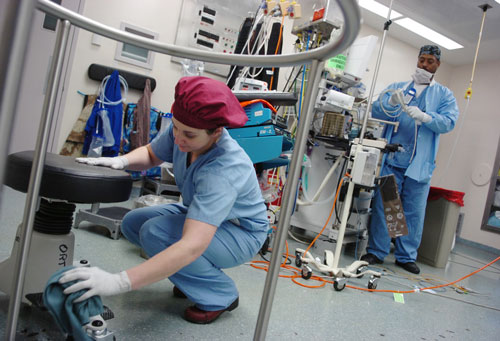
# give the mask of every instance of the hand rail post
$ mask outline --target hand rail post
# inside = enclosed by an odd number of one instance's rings
[[[6,333],[7,340],[15,340],[17,323],[23,291],[28,257],[29,253],[36,209],[38,205],[38,198],[43,172],[48,142],[49,133],[51,128],[58,87],[61,76],[64,57],[69,34],[70,24],[67,20],[59,20],[56,39],[53,56],[48,77],[48,91],[45,97],[42,112],[41,121],[38,132],[26,201],[21,229],[20,244],[17,255],[12,255],[16,258],[14,269],[15,269],[11,294],[10,297],[8,315]]]
[[[306,142],[314,114],[314,105],[319,89],[319,84],[323,70],[324,62],[313,60],[311,65],[310,74],[312,76],[308,81],[304,103],[304,110],[298,125],[297,135],[289,167],[289,171],[282,199],[282,205],[280,211],[280,216],[273,246],[273,251],[271,256],[270,265],[267,274],[257,322],[254,335],[254,341],[265,340],[267,330],[279,273],[281,262],[281,251],[284,247],[289,226],[294,207],[300,173],[306,146]]]
[[[23,66],[26,53],[33,15],[35,7],[35,2],[31,0],[9,0],[4,5],[5,14],[3,12],[4,21],[2,24],[2,37],[0,37],[0,184],[3,184],[7,156],[9,149],[15,113],[23,71]],[[0,186],[0,195],[2,190]]]

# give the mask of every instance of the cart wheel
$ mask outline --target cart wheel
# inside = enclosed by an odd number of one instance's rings
[[[358,275],[364,271],[365,271],[366,266],[365,268],[365,266],[363,266],[359,267],[356,271],[356,275],[357,273]],[[356,278],[363,278],[364,275],[361,275]]]
[[[296,251],[295,254],[295,264],[299,269],[302,266],[301,253]]]
[[[311,278],[312,276],[312,269],[306,265],[305,264],[302,268],[301,273],[302,278],[307,280]]]
[[[378,279],[379,278],[371,276],[373,277],[369,280],[368,285],[368,289],[376,289],[377,287],[377,285]]]
[[[346,284],[345,280],[339,281],[336,278],[333,283],[334,289],[337,291],[341,291],[345,288]]]

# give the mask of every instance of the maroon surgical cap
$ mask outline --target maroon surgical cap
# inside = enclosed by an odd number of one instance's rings
[[[225,83],[210,78],[198,76],[184,77],[180,79],[175,88],[175,101],[172,107],[173,117],[180,122],[192,128],[205,129],[214,129],[220,127],[228,127],[232,128],[244,126],[248,119],[248,117],[237,99]]]

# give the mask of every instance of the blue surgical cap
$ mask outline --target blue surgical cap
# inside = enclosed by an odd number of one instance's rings
[[[419,55],[426,54],[433,55],[438,59],[436,60],[440,60],[441,55],[441,51],[439,47],[435,45],[425,45],[421,47]]]

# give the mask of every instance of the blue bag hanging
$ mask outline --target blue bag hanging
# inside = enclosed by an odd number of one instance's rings
[[[104,78],[101,84],[98,97],[95,103],[85,128],[86,134],[82,154],[96,157],[97,156],[113,157],[118,155],[120,149],[122,118],[123,120],[123,101],[121,93],[121,83],[124,88],[124,93],[126,93],[128,87],[125,80],[119,74],[115,69],[111,75]]]

